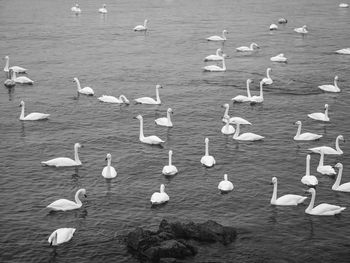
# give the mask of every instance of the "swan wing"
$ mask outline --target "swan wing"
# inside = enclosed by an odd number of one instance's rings
[[[223,180],[225,181],[221,181],[218,186],[218,189],[222,191],[229,191],[233,190],[234,186],[233,185],[230,181],[227,181]]]
[[[119,99],[113,96],[106,95],[103,95],[97,99],[101,101],[103,102],[112,103],[122,103]]]
[[[207,40],[210,41],[224,41],[224,39],[222,37],[218,36],[210,36],[212,37],[208,37]]]
[[[159,118],[155,120],[155,122],[157,125],[164,126],[169,126],[168,121],[168,119],[164,117],[160,118]]]
[[[246,96],[242,95],[238,95],[236,96],[230,100],[233,100],[235,102],[249,102],[250,100],[250,98]]]
[[[329,165],[324,165],[326,166],[321,166],[317,167],[317,171],[322,174],[331,175],[335,175],[336,173],[334,169]]]
[[[159,104],[161,103],[157,103],[157,101],[152,98],[148,97],[142,97],[134,100],[138,103],[145,104]]]
[[[25,116],[23,120],[40,120],[47,119],[50,115],[51,114],[47,114],[34,112],[35,113],[31,113],[26,116]]]
[[[174,175],[178,172],[177,168],[173,165],[169,166],[169,165],[165,166],[164,165],[162,172],[162,174],[167,175]]]
[[[346,192],[350,192],[350,182],[349,182],[339,185],[339,187],[334,190]]]
[[[158,144],[166,142],[164,141],[157,136],[153,135],[152,136],[148,136],[144,138],[144,140],[151,144]]]
[[[85,87],[80,90],[79,91],[80,93],[88,95],[94,95],[94,92],[92,88],[88,87]]]
[[[26,73],[27,69],[17,66],[13,66],[8,69],[12,69],[15,73]]]
[[[322,85],[317,87],[324,91],[331,92],[340,92],[340,89],[336,87],[333,85]]]
[[[75,161],[69,158],[64,157],[60,157],[58,158],[52,159],[44,162],[40,162],[44,165],[51,166],[61,167],[68,166],[73,166],[82,165],[80,164],[79,164]]]
[[[234,134],[235,130],[235,128],[231,125],[230,124],[227,128],[226,125],[224,125],[221,130],[222,133],[225,134]]]
[[[74,228],[61,228],[55,231],[57,231],[57,243],[60,244],[66,242],[67,242],[72,238],[74,233],[77,230]]]
[[[210,167],[214,166],[216,162],[213,156],[204,156],[201,158],[201,162],[204,166],[208,167]]]
[[[143,31],[147,29],[142,25],[139,25],[133,28],[135,29],[132,30],[137,31]]]
[[[341,49],[336,51],[336,53],[341,54],[350,54],[350,48],[344,48],[346,49]]]
[[[242,46],[235,49],[238,51],[241,52],[249,51],[252,51],[249,47],[245,46]]]
[[[316,147],[307,149],[315,153],[321,153],[321,151],[325,154],[336,155],[340,155],[340,153],[334,149],[328,146],[322,146],[320,147]]]
[[[318,184],[318,181],[316,177],[312,175],[305,175],[301,178],[301,182],[306,185],[310,186],[314,186]]]
[[[169,201],[169,197],[166,193],[162,193],[156,192],[152,194],[151,199],[152,200],[150,200],[152,204],[159,204]]]
[[[294,139],[297,140],[316,140],[321,138],[323,136],[321,135],[320,135],[312,133],[305,133],[301,134],[297,137],[296,135]]]
[[[223,57],[221,56],[214,55],[211,55],[207,56],[204,60],[205,62],[210,61],[222,61],[223,59]]]
[[[76,203],[72,201],[65,199],[59,199],[48,205],[47,208],[49,208],[56,211],[62,210],[63,211],[77,209],[81,207]]]
[[[310,113],[312,114],[308,114],[308,117],[312,118],[312,119],[325,121],[325,114],[323,113]]]
[[[312,209],[312,214],[323,215],[332,215],[337,214],[346,209],[344,208],[346,207],[341,207],[336,205],[326,204],[328,203],[322,203]]]
[[[261,140],[265,137],[252,133],[244,133],[240,135],[236,138],[235,138],[236,140],[249,141],[254,141]]]
[[[231,117],[229,122],[231,123],[229,124],[239,124],[250,125],[252,124],[248,121],[240,117]],[[225,120],[224,122],[226,122]]]
[[[108,173],[108,166],[106,166],[102,171],[102,175],[103,177],[108,179],[111,178],[115,178],[117,175],[117,173],[114,167],[110,166],[110,173]]]
[[[27,77],[23,76],[19,76],[21,77],[17,77],[15,80],[16,83],[25,84],[32,84],[35,82],[33,81]]]
[[[280,197],[276,200],[276,205],[297,205],[303,202],[303,201],[308,198],[303,196],[291,194],[287,194]]]

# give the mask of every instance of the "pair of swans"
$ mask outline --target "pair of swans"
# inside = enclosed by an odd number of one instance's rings
[[[101,101],[102,102],[110,103],[121,104],[125,104],[129,105],[130,103],[130,101],[125,97],[127,96],[121,95],[120,94],[119,98],[114,97],[114,96],[107,95],[103,95],[97,99]]]
[[[173,114],[173,112],[171,108],[168,108],[167,111],[167,117],[162,117],[155,120],[155,123],[160,126],[171,127],[173,127],[173,124],[171,120],[171,114]]]
[[[239,117],[230,117],[229,119],[229,123],[231,124],[235,124],[239,123],[240,124],[251,125],[251,123],[243,118]],[[222,107],[226,108],[225,109],[224,116],[229,115],[228,112],[229,114],[229,105],[230,104],[226,103],[221,106]],[[224,118],[221,120],[226,123],[228,121]]]
[[[102,14],[106,14],[107,13],[106,4],[103,4],[102,8],[100,8],[99,7],[98,12]]]
[[[66,167],[79,166],[82,164],[79,158],[78,153],[78,149],[82,147],[83,146],[79,143],[75,143],[74,146],[74,160],[64,157],[55,158],[47,161],[41,162],[43,165],[47,166],[62,167]]]
[[[138,119],[140,122],[140,129],[139,140],[143,143],[149,144],[152,145],[161,145],[159,144],[164,143],[164,141],[157,136],[153,135],[145,137],[143,131],[143,117],[140,115],[139,115],[135,118]]]
[[[334,166],[339,169],[337,177],[335,182],[332,187],[332,190],[337,191],[346,192],[350,192],[350,182],[345,183],[340,185],[341,179],[342,178],[343,166],[341,163],[338,163]]]
[[[226,70],[225,58],[223,57],[221,58],[224,58],[220,61],[222,61],[222,67],[221,67],[217,65],[209,65],[204,67],[203,69],[204,71],[213,72],[225,72]]]
[[[172,154],[173,154],[172,150],[169,150],[168,157],[168,165],[164,166],[162,170],[162,174],[165,175],[174,175],[178,173],[177,167],[172,164]]]
[[[19,118],[20,120],[25,121],[31,121],[44,120],[49,118],[50,114],[47,114],[35,112],[29,114],[25,116],[25,102],[23,101],[21,101],[19,106],[21,107],[21,114]]]
[[[309,150],[315,153],[320,153],[322,151],[324,154],[339,155],[343,154],[343,152],[340,147],[339,144],[339,140],[345,141],[343,136],[342,135],[338,135],[335,142],[335,148],[337,149],[334,149],[328,146],[324,146],[316,147],[308,149]]]
[[[56,246],[69,241],[73,236],[73,235],[76,230],[75,228],[60,228],[56,230],[49,236],[48,241],[51,247],[52,246]]]
[[[335,76],[334,81],[334,85],[330,85],[332,84],[318,86],[318,88],[324,91],[328,92],[332,92],[337,93],[341,91],[337,84],[338,80],[338,76]]]
[[[329,216],[335,215],[341,213],[344,209],[345,211],[346,207],[336,206],[338,205],[333,205],[325,203],[320,204],[315,207],[314,206],[315,199],[316,195],[316,190],[313,188],[311,188],[306,191],[312,194],[311,200],[309,206],[305,209],[305,213],[312,215],[316,215]]]
[[[287,194],[277,198],[277,178],[273,176],[271,184],[273,184],[273,193],[270,202],[271,205],[284,206],[295,206],[304,202],[307,197],[302,196],[293,194]]]
[[[219,183],[218,188],[221,192],[225,193],[226,192],[232,191],[234,187],[232,183],[228,179],[228,175],[226,174],[224,174],[224,180]]]
[[[298,127],[296,135],[294,136],[294,140],[301,141],[306,141],[317,140],[321,138],[323,136],[317,134],[306,132],[301,134],[301,129],[302,125],[301,121],[298,121],[294,124],[297,125],[298,125]]]
[[[299,28],[295,28],[294,31],[297,33],[303,34],[307,34],[308,33],[307,28],[306,24],[305,26],[304,24],[303,26]]]
[[[60,199],[55,201],[47,206],[47,208],[48,208],[55,211],[64,211],[73,210],[81,208],[82,204],[81,200],[79,199],[79,195],[82,194],[83,194],[85,198],[87,197],[86,194],[86,190],[84,189],[80,189],[76,192],[75,197],[75,201],[76,202],[65,199]]]
[[[117,175],[117,173],[114,167],[111,166],[111,161],[112,157],[110,153],[109,152],[106,156],[107,166],[104,167],[102,171],[102,176],[107,179],[115,178]]]
[[[10,69],[11,70],[16,73],[26,73],[27,71],[27,69],[17,66],[11,66],[10,68],[9,63],[9,56],[5,56],[5,60],[6,60],[5,64],[4,71],[9,78],[10,78],[9,73]]]
[[[243,102],[249,102],[253,104],[260,103],[261,103],[264,101],[263,94],[263,83],[261,80],[260,85],[260,94],[257,96],[251,96],[250,89],[249,87],[252,82],[251,78],[250,80],[249,78],[246,83],[247,95],[248,96],[240,95],[239,95],[231,99],[234,102],[242,103]]]
[[[270,58],[271,61],[274,62],[283,62],[281,63],[287,62],[287,58],[285,57],[283,53],[281,53],[275,56]]]
[[[169,201],[169,197],[167,193],[165,192],[165,188],[164,184],[161,184],[160,188],[160,192],[156,192],[152,194],[150,201],[151,201],[152,205],[159,205],[165,203]]]
[[[332,166],[328,165],[324,165],[324,153],[322,150],[320,153],[320,158],[319,163],[317,168],[317,172],[318,172],[324,175],[335,175],[336,173]]]
[[[78,3],[76,3],[76,5],[71,8],[71,11],[75,13],[76,14],[80,14],[82,12],[80,8]]]
[[[222,38],[221,36],[214,35],[216,36],[211,36],[207,38],[205,38],[209,41],[225,41],[227,40],[226,35],[227,34],[228,34],[227,30],[223,30],[222,34]]]
[[[264,137],[254,133],[249,133],[251,132],[240,134],[240,123],[237,123],[236,126],[236,130],[233,136],[233,139],[240,141],[256,141],[264,139]]]
[[[144,32],[148,30],[147,26],[148,20],[146,19],[145,18],[144,23],[143,25],[139,25],[135,26],[133,30],[135,31],[139,31],[143,32],[142,31]]]
[[[310,187],[315,187],[318,183],[318,178],[317,180],[316,176],[310,174],[310,161],[311,157],[312,156],[308,155],[306,157],[306,171],[305,175],[301,178],[301,182],[306,185]]]
[[[271,24],[269,28],[271,31],[279,29],[277,28],[279,27],[275,24]]]
[[[209,168],[214,166],[216,163],[215,158],[213,156],[209,155],[209,139],[207,138],[205,138],[205,155],[201,158],[200,162],[203,163],[201,164]]]
[[[350,48],[343,48],[345,49],[340,49],[336,51],[334,51],[338,54],[343,54],[350,55]]]
[[[157,84],[156,87],[156,100],[152,99],[154,98],[147,97],[143,97],[135,99],[136,103],[144,104],[159,105],[161,104],[161,102],[159,94],[159,89],[164,87],[160,86],[162,85]]]
[[[88,87],[81,88],[80,82],[78,78],[75,77],[73,80],[77,85],[77,90],[78,94],[88,95],[89,96],[93,96],[94,94],[94,92],[92,88]]]
[[[330,120],[328,114],[328,108],[329,108],[328,104],[325,104],[325,113],[318,113],[320,112],[308,114],[308,117],[312,119],[325,122],[329,122]]]
[[[243,46],[236,48],[236,51],[241,52],[249,52],[254,51],[254,47],[259,48],[261,48],[255,43],[251,43],[249,47],[247,46]]]
[[[210,55],[204,58],[204,62],[213,61],[222,61],[226,56],[223,52],[221,48],[218,48],[215,55]]]
[[[262,79],[263,84],[266,85],[271,85],[273,82],[272,78],[270,77],[270,73],[272,70],[271,68],[267,68],[266,73],[266,77]]]

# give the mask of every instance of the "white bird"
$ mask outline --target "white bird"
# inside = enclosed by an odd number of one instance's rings
[[[17,73],[13,71],[13,75],[12,75],[13,77],[12,78],[16,83],[23,84],[33,85],[34,81],[29,78],[25,76],[21,76],[17,77],[16,74]]]
[[[171,108],[168,108],[167,111],[167,117],[162,117],[155,120],[155,123],[160,126],[171,127],[173,127],[173,124],[171,120],[171,114],[173,114],[173,112]]]
[[[279,27],[275,24],[271,24],[269,28],[271,30],[277,30],[278,28]]]
[[[159,95],[159,89],[164,87],[160,86],[162,85],[157,84],[156,87],[156,100],[152,99],[154,98],[147,97],[143,97],[135,99],[136,103],[146,104],[159,105],[161,104],[161,101]]]
[[[270,58],[271,61],[274,62],[287,62],[287,58],[285,57],[283,53],[281,53],[275,56]]]
[[[228,40],[226,38],[226,34],[228,34],[227,30],[223,30],[222,35],[222,37],[218,36],[214,35],[216,36],[213,36],[206,38],[208,41],[224,41]]]
[[[278,23],[281,24],[286,24],[287,23],[287,19],[282,17],[278,19]]]
[[[72,238],[74,233],[77,230],[74,228],[59,228],[52,233],[48,239],[48,241],[52,247],[53,246],[59,245],[66,242],[67,242]]]
[[[204,62],[213,61],[222,61],[224,58],[225,54],[222,54],[222,50],[223,49],[219,48],[216,50],[216,54],[214,55],[210,55],[204,58]],[[221,54],[223,55],[220,55]]]
[[[325,104],[325,113],[314,113],[308,114],[308,118],[309,117],[312,119],[321,121],[325,122],[329,122],[330,120],[328,114],[328,106],[329,108],[328,104]]]
[[[338,76],[335,76],[334,81],[334,85],[329,85],[331,84],[318,86],[318,88],[319,88],[324,91],[329,92],[339,92],[341,91],[337,84],[338,78]]]
[[[350,182],[345,183],[340,185],[341,180],[342,176],[343,166],[341,163],[338,163],[334,166],[339,169],[337,177],[335,182],[334,183],[332,187],[332,190],[337,191],[346,192],[350,192]]]
[[[75,3],[77,4],[70,9],[72,10],[70,11],[75,12],[76,16],[77,15],[81,13],[81,8],[80,10],[79,4]]]
[[[270,73],[272,70],[271,68],[267,68],[266,73],[266,77],[262,79],[263,84],[266,85],[271,85],[273,82],[272,78],[270,77]]]
[[[233,139],[241,141],[256,141],[261,140],[265,137],[252,133],[248,132],[248,133],[239,134],[240,132],[240,123],[237,123],[236,130],[233,136]]]
[[[226,135],[234,134],[235,130],[235,129],[232,125],[231,126],[229,121],[230,119],[229,115],[225,115],[224,117],[226,121],[225,120],[226,124],[222,127],[221,132]]]
[[[306,185],[310,187],[311,186],[316,186],[318,184],[318,180],[317,180],[316,176],[312,175],[310,175],[310,159],[311,159],[310,155],[307,155],[306,160],[306,171],[305,175],[301,178],[301,182]]]
[[[345,141],[343,136],[342,135],[338,135],[336,139],[335,144],[336,149],[334,149],[328,146],[324,146],[316,147],[308,149],[309,150],[315,153],[320,153],[321,151],[325,153],[323,154],[328,154],[339,155],[343,154],[343,152],[339,146],[339,140],[341,140]]]
[[[242,95],[238,95],[231,99],[234,102],[240,102],[238,103],[245,102],[250,102],[251,96],[250,90],[249,86],[252,81],[251,79],[247,79],[246,83],[247,95],[247,96]]]
[[[252,124],[248,121],[240,117],[231,117],[229,122],[231,123],[229,124],[236,124],[238,123],[243,124],[247,124],[251,125]],[[221,106],[222,107],[226,108],[225,109],[224,116],[226,115],[230,115],[228,114],[229,112],[229,105],[230,104],[226,103]],[[221,120],[226,123],[228,121],[224,118]]]
[[[233,182],[228,181],[228,175],[226,174],[224,174],[224,180],[219,182],[218,189],[222,192],[227,192],[232,191],[234,187],[232,183]]]
[[[160,192],[156,192],[152,194],[150,201],[151,201],[152,205],[157,205],[162,204],[169,201],[169,197],[167,193],[165,193],[165,188],[164,184],[161,184],[160,188]]]
[[[77,85],[77,89],[78,93],[90,96],[93,96],[94,94],[94,92],[92,88],[88,87],[81,88],[80,82],[78,78],[75,77],[73,80]]]
[[[346,48],[342,49],[335,51],[336,53],[341,54],[345,54],[350,55],[350,48]]]
[[[81,200],[79,199],[79,195],[82,194],[86,197],[86,190],[84,189],[80,189],[76,192],[75,197],[75,201],[76,202],[65,199],[60,199],[53,202],[46,207],[48,208],[55,211],[64,211],[73,210],[81,208],[82,204]]]
[[[276,177],[272,177],[273,191],[272,197],[270,203],[271,205],[288,206],[295,206],[304,202],[305,198],[306,199],[308,198],[303,196],[292,194],[287,194],[277,198],[277,179]]]
[[[320,154],[320,158],[319,163],[317,168],[317,172],[318,172],[324,175],[335,175],[336,173],[333,167],[329,165],[324,165],[324,154],[321,150]]]
[[[306,132],[301,134],[301,129],[302,125],[301,121],[298,121],[294,124],[297,125],[298,125],[298,127],[296,135],[294,136],[294,140],[301,141],[306,141],[317,140],[321,138],[323,136],[317,134]]]
[[[251,104],[254,104],[263,103],[264,100],[263,95],[263,83],[264,85],[263,81],[260,81],[260,92],[259,96],[252,96],[250,99]]]
[[[140,115],[139,115],[135,118],[138,119],[140,122],[140,131],[139,140],[143,143],[154,145],[158,145],[162,143],[164,143],[164,141],[158,137],[154,135],[145,137],[143,131],[143,117]]]
[[[146,31],[148,30],[147,26],[148,20],[146,19],[145,18],[144,23],[143,25],[137,25],[136,28],[135,26],[133,30],[136,31]]]
[[[177,166],[172,165],[172,154],[173,154],[172,150],[169,150],[168,165],[164,166],[162,170],[162,174],[165,175],[174,175],[178,173],[178,171],[176,167]]]
[[[110,153],[109,152],[106,156],[107,166],[104,167],[102,171],[102,176],[107,179],[115,178],[117,175],[117,173],[114,167],[111,166],[111,159],[112,157]]]
[[[123,95],[120,95],[119,98],[117,98],[113,96],[105,95],[103,95],[97,99],[101,101],[102,102],[110,103],[123,104],[130,104],[129,100]]]
[[[209,155],[209,139],[207,138],[205,138],[205,155],[201,158],[201,162],[204,166],[209,167],[215,166],[216,162],[213,156]]]
[[[25,115],[25,105],[24,101],[21,101],[19,106],[23,109],[21,109],[21,114],[19,118],[20,120],[25,121],[33,121],[49,119],[47,118],[51,115],[49,114],[39,113],[35,112],[31,113],[26,116]]]
[[[9,70],[8,79],[7,78],[4,82],[4,86],[8,88],[11,88],[16,86],[16,83],[13,76],[13,70],[11,69]]]
[[[349,4],[345,3],[341,3],[340,2],[339,7],[344,8],[348,8],[349,6]]]
[[[82,164],[79,158],[78,154],[78,150],[81,146],[82,147],[79,143],[75,143],[74,146],[74,160],[64,157],[60,157],[49,160],[50,161],[41,162],[42,164],[48,166],[63,167],[78,166]]]
[[[215,72],[225,72],[226,70],[225,60],[223,56],[222,63],[222,67],[215,65],[209,65],[204,67],[203,69],[204,71]]]
[[[306,191],[312,194],[312,197],[309,206],[306,208],[305,213],[312,215],[316,215],[329,216],[341,213],[342,211],[346,209],[346,207],[342,207],[325,203],[319,204],[318,206],[314,207],[314,203],[316,195],[316,192],[314,188],[311,188]]]
[[[13,72],[18,73],[26,73],[27,69],[17,66],[14,66],[10,67],[9,64],[9,56],[5,56],[5,61],[6,59],[4,70],[4,72],[8,75],[10,70],[13,70]],[[9,75],[8,77],[10,77]]]
[[[259,48],[261,48],[255,43],[251,43],[249,47],[247,46],[243,46],[236,48],[236,51],[241,52],[249,52],[254,51],[254,47]]]
[[[98,12],[104,14],[106,14],[107,13],[106,4],[103,4],[103,7],[98,9]]]
[[[306,24],[305,26],[304,24],[303,26],[299,28],[295,28],[294,31],[301,34],[307,34],[308,33],[307,28]]]

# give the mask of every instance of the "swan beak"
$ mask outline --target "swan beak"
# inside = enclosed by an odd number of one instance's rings
[[[137,119],[137,117],[133,117],[133,119]]]

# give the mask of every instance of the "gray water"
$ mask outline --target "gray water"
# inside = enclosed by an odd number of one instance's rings
[[[334,50],[350,46],[350,10],[338,8],[338,2],[325,0],[266,1],[250,0],[202,0],[105,1],[109,13],[105,16],[97,13],[104,1],[81,1],[82,15],[76,16],[69,10],[75,1],[20,0],[6,1],[0,3],[0,56],[10,55],[10,64],[28,68],[30,78],[36,82],[33,86],[17,86],[11,90],[0,88],[0,132],[1,136],[0,195],[0,254],[1,262],[138,262],[128,252],[118,237],[139,226],[155,230],[161,219],[202,221],[210,219],[242,230],[236,242],[228,246],[212,245],[201,248],[197,256],[184,262],[224,262],[349,262],[350,230],[349,226],[350,196],[346,193],[337,193],[330,190],[335,178],[317,174],[318,155],[311,155],[311,173],[318,176],[316,204],[323,202],[349,207],[340,216],[322,217],[306,215],[304,211],[308,203],[297,207],[272,207],[269,202],[272,194],[271,177],[279,178],[279,195],[291,193],[304,195],[304,188],[299,179],[305,174],[305,158],[309,147],[325,145],[334,146],[335,137],[340,134],[349,140],[350,56],[335,55]],[[243,127],[241,131],[257,133],[266,137],[262,142],[239,143],[221,133],[224,102],[230,104],[230,116],[241,116],[254,124],[250,127]],[[206,42],[205,37],[220,35],[223,29],[230,31],[223,49],[228,56],[226,73],[206,73],[202,71],[204,57],[215,52],[221,44]],[[258,94],[260,81],[268,67],[272,67],[273,85],[264,89],[264,105],[254,106],[230,103],[232,97],[245,93],[246,78],[253,78],[252,93]],[[160,90],[162,106],[139,105],[121,106],[100,103],[96,98],[103,94],[118,96],[122,93],[131,100],[143,96],[155,97],[155,86],[159,82],[164,88]],[[50,213],[44,208],[58,198],[73,199],[78,188],[86,188],[88,196],[82,208],[76,211]],[[73,157],[73,145],[76,141],[85,146],[80,150],[81,168],[56,169],[41,166],[40,162],[60,156]],[[76,227],[77,231],[71,241],[58,247],[55,254],[46,240],[51,232],[60,227]],[[132,118],[139,114],[144,115],[145,135],[155,134],[166,141],[163,148],[143,144],[138,141],[139,121]],[[295,143],[292,139],[296,132],[294,122],[303,121],[303,130],[324,135],[319,142]],[[343,182],[350,181],[349,142],[341,145],[345,153],[342,157],[326,156],[325,163],[333,165],[340,161],[344,164]],[[26,101],[26,112],[42,112],[51,114],[49,121],[23,122],[18,120],[21,100]],[[151,209],[149,200],[152,193],[159,190],[160,183],[165,183],[171,201],[163,206]],[[200,158],[204,154],[204,137],[210,138],[210,152],[218,161],[212,169],[201,168]],[[117,169],[118,177],[108,182],[101,175],[107,152],[112,154],[112,165]],[[162,167],[167,164],[168,149],[173,149],[173,161],[179,170],[178,175],[166,179],[161,173]],[[325,102],[329,104],[331,122],[325,124],[309,119],[306,114],[323,111]],[[335,74],[339,75],[341,94],[322,93],[316,86],[333,82]],[[156,127],[153,119],[165,115],[168,107],[173,108],[173,128]],[[236,188],[230,193],[222,196],[216,187],[226,172]],[[95,97],[77,96],[73,77],[78,77],[83,85],[95,89]],[[236,53],[234,48],[257,42],[262,49],[250,55]],[[288,23],[273,33],[267,29],[281,16],[288,18]],[[149,19],[149,30],[147,34],[133,32],[131,28],[142,23],[145,18]],[[269,58],[283,52],[290,61],[286,64],[271,63]],[[303,37],[293,32],[292,28],[309,25],[309,34]]]

